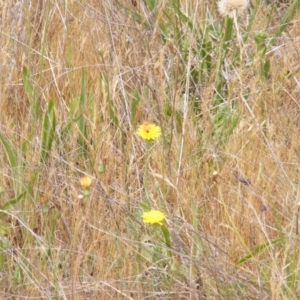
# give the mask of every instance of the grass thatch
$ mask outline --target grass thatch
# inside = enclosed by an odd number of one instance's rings
[[[1,0],[1,6],[0,170],[0,299],[286,299],[298,299],[300,295],[299,223],[300,97],[300,1],[266,1],[252,0],[249,9],[235,20],[219,16],[216,1],[180,0],[115,0],[23,1]],[[161,126],[162,136],[154,141],[143,141],[135,131],[145,120]],[[167,216],[163,226],[143,224],[141,215],[151,208],[164,212]],[[82,188],[79,180],[85,175],[93,179],[91,187]]]

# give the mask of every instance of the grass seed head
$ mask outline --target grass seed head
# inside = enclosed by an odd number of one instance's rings
[[[237,15],[241,15],[247,8],[249,4],[249,0],[219,0],[218,5],[218,9],[220,14],[224,17],[228,15],[228,16],[232,18],[234,17],[234,15],[235,11]]]

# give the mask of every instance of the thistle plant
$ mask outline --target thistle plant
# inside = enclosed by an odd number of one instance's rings
[[[225,17],[225,16],[229,16],[231,18],[235,18],[235,16],[238,16],[242,14],[247,8],[249,4],[249,0],[220,0],[218,3],[218,9],[220,14]]]
[[[235,26],[239,43],[240,43],[240,48],[242,45],[242,41],[237,20],[238,16],[242,15],[245,12],[249,5],[249,0],[220,0],[218,3],[218,9],[220,14],[224,17],[228,16],[229,18],[233,19]]]
[[[260,32],[255,35],[254,39],[256,43],[257,48],[257,52],[260,65],[260,76],[261,82],[269,77],[270,63],[270,62],[266,57],[267,48],[266,41],[268,38],[268,34],[265,32]]]

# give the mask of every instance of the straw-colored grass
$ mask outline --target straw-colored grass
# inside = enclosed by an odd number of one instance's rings
[[[248,10],[234,20],[219,15],[216,1],[154,0],[21,1],[1,0],[0,67],[0,299],[261,299],[298,299],[300,295],[299,223],[300,99],[300,1],[252,1]],[[144,141],[137,133],[138,126],[145,122],[151,122],[161,127],[162,135],[154,140]],[[163,225],[143,224],[141,215],[151,209],[159,210],[167,216]],[[92,178],[91,187],[87,178],[79,184],[83,175]]]

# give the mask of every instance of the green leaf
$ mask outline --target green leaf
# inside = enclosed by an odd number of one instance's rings
[[[176,125],[176,129],[178,133],[182,133],[182,126],[183,122],[182,117],[182,113],[178,111],[175,112]]]
[[[160,227],[163,233],[167,247],[171,248],[171,240],[169,231],[165,225],[160,225]]]
[[[139,96],[138,91],[139,90],[135,89],[131,102],[131,123],[134,127],[135,122],[136,114],[137,107],[139,103]]]
[[[261,79],[262,81],[268,79],[269,77],[270,66],[270,62],[271,61],[267,60],[266,61],[261,63]]]
[[[26,192],[25,190],[24,192],[20,193],[17,197],[9,200],[10,201],[5,202],[4,206],[3,206],[2,210],[6,210],[10,209],[15,205],[25,196]]]

